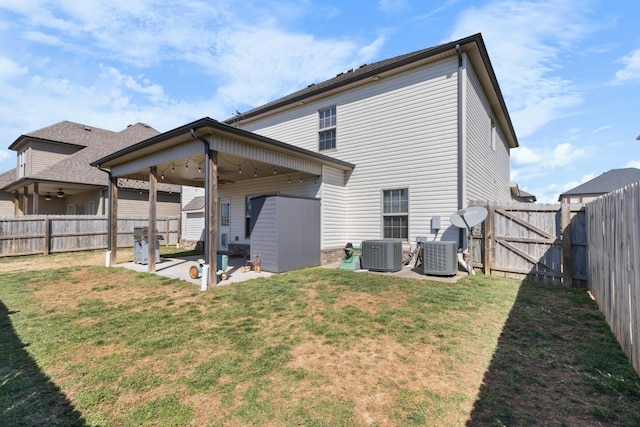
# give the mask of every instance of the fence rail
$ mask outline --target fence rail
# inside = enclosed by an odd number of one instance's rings
[[[108,232],[108,216],[34,215],[24,216],[0,217],[0,257],[77,251],[107,248]],[[129,216],[118,218],[118,247],[128,247],[133,246],[133,232],[135,227],[148,225],[148,219],[144,217],[136,217]],[[180,235],[180,217],[166,217],[157,219],[156,224],[158,235],[162,237],[163,244],[170,245],[178,243]]]
[[[640,182],[596,199],[586,205],[589,246],[589,281],[588,288],[595,298],[611,329],[636,370],[640,375]]]
[[[471,204],[484,206],[488,212],[487,219],[480,225],[473,228],[472,265],[482,268],[488,274],[528,280],[534,282],[579,287],[586,287],[588,277],[587,258],[587,245],[584,206],[580,205],[576,206],[555,204],[526,204],[518,203],[475,202]]]

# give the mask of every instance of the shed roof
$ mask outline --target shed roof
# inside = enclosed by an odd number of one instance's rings
[[[205,197],[203,196],[196,196],[188,203],[182,208],[182,211],[197,211],[204,210],[205,204]]]

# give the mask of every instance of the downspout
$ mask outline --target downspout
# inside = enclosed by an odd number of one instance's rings
[[[196,134],[194,129],[190,129],[191,136],[196,140],[203,142],[205,149],[205,177],[209,177],[209,170],[210,166],[208,160],[209,153],[210,149],[209,141],[197,135]],[[205,179],[205,207],[209,207],[210,197],[210,184],[209,179]],[[209,244],[205,244],[205,260],[209,260],[209,255],[210,248]],[[208,221],[205,220],[205,235],[208,240],[209,232],[210,232],[209,227]]]
[[[204,224],[204,229],[206,241],[204,246],[205,252],[204,256],[206,267],[202,273],[202,281],[201,290],[206,290],[208,286],[208,282],[209,270],[208,272],[211,247],[211,242],[209,242],[210,236],[210,230],[208,218],[209,213],[208,211],[210,204],[210,182],[209,178],[210,170],[210,164],[209,160],[210,156],[210,145],[208,140],[197,135],[196,134],[194,129],[190,129],[191,136],[196,140],[200,141],[204,144],[205,152],[205,212],[206,212]]]
[[[460,44],[456,44],[455,49],[458,60],[457,87],[457,100],[458,104],[457,115],[458,162],[458,173],[457,210],[465,208],[466,196],[466,145],[464,128],[466,120],[466,110],[465,105],[466,99],[465,92],[464,59],[461,52]],[[460,228],[458,237],[459,241],[459,247],[464,248],[466,244],[465,237],[465,230]]]

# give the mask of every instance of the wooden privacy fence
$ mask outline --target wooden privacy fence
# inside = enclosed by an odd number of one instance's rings
[[[589,245],[589,281],[588,288],[596,300],[610,327],[623,349],[630,359],[636,371],[640,374],[640,182],[596,199],[586,205]]]
[[[0,217],[0,257],[37,254],[44,254],[107,248],[108,232],[108,216],[34,215]],[[118,247],[133,247],[133,227],[148,226],[148,219],[143,217],[118,217]],[[158,218],[156,223],[158,235],[163,237],[162,244],[171,245],[178,243],[180,234],[180,218],[176,217]]]
[[[555,204],[549,205],[539,204],[499,204],[475,201],[472,205],[483,205],[488,211],[487,218],[481,225],[474,227],[472,253],[474,266],[483,268],[486,274],[498,275],[541,283],[580,287],[586,287],[588,276],[588,269],[586,227],[584,209],[582,205],[575,206]]]

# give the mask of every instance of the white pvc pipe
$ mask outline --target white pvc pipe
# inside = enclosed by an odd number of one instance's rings
[[[202,266],[201,287],[200,291],[207,291],[208,287],[209,265],[207,264],[203,264]]]
[[[106,252],[105,267],[109,268],[110,266],[111,268],[111,251],[108,251]]]

